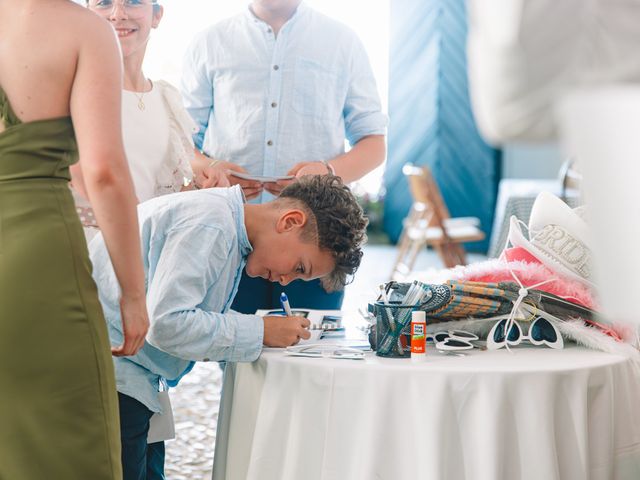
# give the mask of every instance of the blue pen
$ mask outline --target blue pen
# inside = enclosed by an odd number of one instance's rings
[[[284,311],[287,316],[292,316],[292,313],[288,298],[285,292],[282,292],[280,296],[280,300],[282,307]]]

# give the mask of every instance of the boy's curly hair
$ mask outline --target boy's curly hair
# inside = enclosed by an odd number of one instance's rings
[[[303,240],[316,241],[320,248],[332,252],[335,262],[334,270],[327,276],[321,279],[324,289],[328,292],[339,290],[352,281],[353,276],[360,264],[363,253],[361,247],[366,240],[366,228],[368,221],[356,199],[348,187],[344,185],[340,177],[332,175],[307,175],[283,189],[278,200],[295,200],[303,204],[311,221],[302,233]]]

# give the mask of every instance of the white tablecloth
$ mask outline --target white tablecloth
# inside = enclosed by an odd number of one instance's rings
[[[465,357],[445,356],[431,350],[425,363],[413,364],[408,359],[383,359],[369,353],[365,361],[285,357],[281,350],[266,351],[256,363],[227,365],[217,435],[213,479],[218,480],[400,480],[404,479],[507,480],[640,479],[640,422],[637,415],[640,404],[640,383],[633,365],[626,358],[573,346],[562,351],[520,346],[511,354],[505,351],[477,351]]]

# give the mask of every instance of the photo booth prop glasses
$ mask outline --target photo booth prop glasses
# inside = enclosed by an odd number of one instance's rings
[[[524,335],[522,328],[518,321],[512,321],[507,333],[508,319],[500,320],[494,324],[487,337],[487,348],[490,350],[496,350],[506,346],[517,346],[525,340],[534,345],[539,346],[543,345],[555,349],[562,349],[564,345],[563,339],[555,325],[546,319],[538,316],[530,325],[528,335]]]
[[[475,346],[472,342],[479,340],[479,337],[473,333],[461,330],[451,330],[432,333],[427,333],[426,339],[428,343],[434,343],[437,350],[444,351],[469,350],[474,348]]]
[[[451,330],[447,331],[443,331],[432,333],[427,333],[426,338],[427,342],[432,343],[437,343],[443,341],[448,338],[467,341],[475,341],[479,340],[479,337],[473,333],[461,330]]]

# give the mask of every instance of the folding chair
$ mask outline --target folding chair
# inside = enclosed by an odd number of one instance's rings
[[[466,264],[466,258],[465,251],[461,243],[482,240],[486,236],[479,228],[480,222],[478,218],[472,217],[451,218],[437,185],[427,167],[419,167],[409,164],[404,166],[403,171],[408,180],[413,202],[410,212],[403,222],[403,230],[398,245],[398,252],[391,275],[392,279],[405,278],[413,269],[416,259],[422,248],[429,245],[437,252],[446,268]]]
[[[559,178],[561,182],[561,198],[566,201],[572,193],[577,195],[579,198],[582,180],[582,175],[575,161],[571,157],[563,162],[559,172]]]

